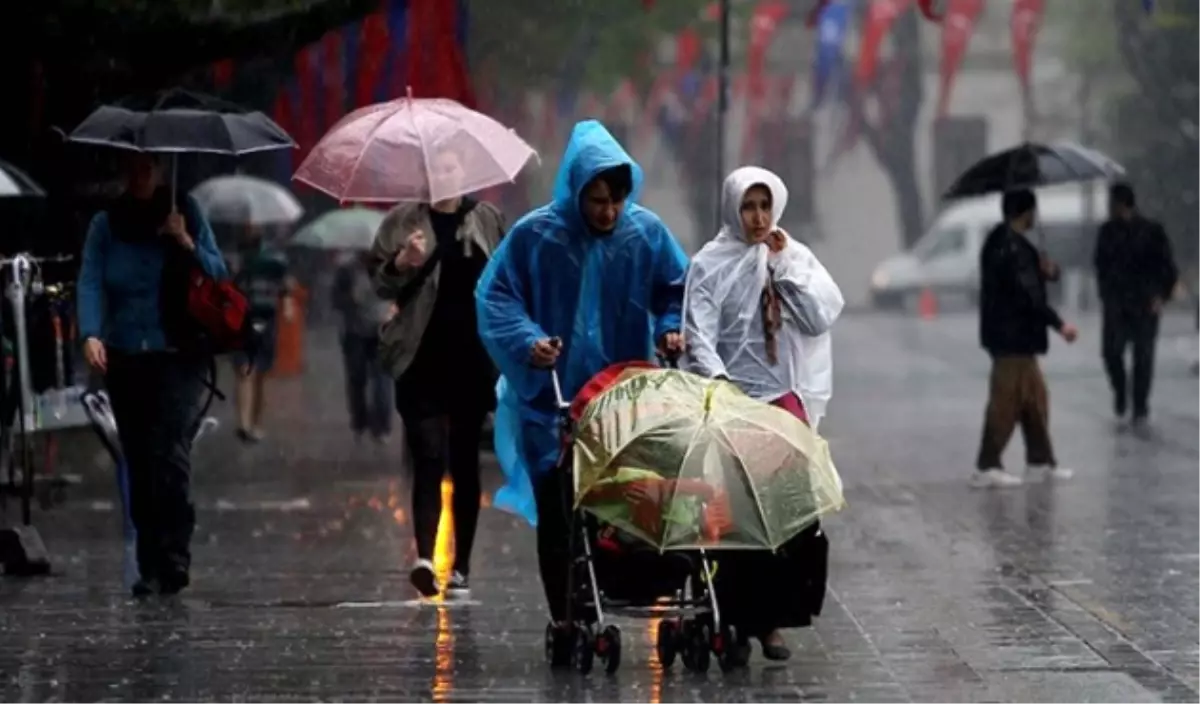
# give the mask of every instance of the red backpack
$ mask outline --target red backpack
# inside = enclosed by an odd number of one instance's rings
[[[189,275],[186,303],[187,313],[206,338],[211,352],[217,354],[240,350],[245,346],[249,321],[249,302],[245,295],[229,280],[216,280],[198,266],[192,266]]]

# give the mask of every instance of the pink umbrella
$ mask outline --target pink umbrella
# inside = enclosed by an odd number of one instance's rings
[[[463,195],[511,181],[536,152],[512,131],[487,116],[448,99],[416,99],[409,97],[361,108],[346,116],[320,140],[292,177],[342,201],[394,203],[400,201],[434,202]]]

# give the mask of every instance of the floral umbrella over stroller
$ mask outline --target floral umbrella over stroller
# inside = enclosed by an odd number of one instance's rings
[[[841,482],[824,440],[788,412],[751,399],[730,383],[710,380],[686,372],[623,364],[598,375],[577,397],[571,411],[576,422],[573,453],[576,507],[661,549],[776,549],[824,515],[845,506]]]

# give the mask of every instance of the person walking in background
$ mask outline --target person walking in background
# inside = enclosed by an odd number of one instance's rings
[[[1132,347],[1132,414],[1134,423],[1143,423],[1149,416],[1149,402],[1160,316],[1164,303],[1171,298],[1178,279],[1178,272],[1165,231],[1158,222],[1143,217],[1137,209],[1134,191],[1128,184],[1119,183],[1112,186],[1109,193],[1109,218],[1099,229],[1094,255],[1094,263],[1103,309],[1102,354],[1107,375],[1114,394],[1114,412],[1120,419],[1128,413],[1130,388],[1124,359],[1127,348]]]
[[[483,419],[495,406],[495,370],[478,337],[474,297],[477,281],[503,236],[505,225],[499,210],[491,204],[461,196],[430,204],[409,202],[391,210],[380,226],[369,257],[378,295],[396,304],[399,312],[381,329],[380,354],[386,368],[395,380],[395,405],[404,425],[413,471],[412,495],[417,558],[409,577],[422,596],[433,597],[442,591],[432,561],[442,502],[441,484],[448,468],[453,484],[453,500],[455,559],[446,594],[457,598],[469,593],[470,558],[480,509],[480,445]],[[453,191],[466,180],[461,161],[454,151],[431,144],[431,177]]]
[[[293,305],[286,295],[297,289],[296,281],[289,276],[287,257],[281,252],[269,247],[260,230],[252,229],[242,244],[235,282],[248,298],[251,323],[256,341],[252,356],[242,351],[233,354],[233,364],[238,374],[235,389],[238,425],[237,435],[243,442],[256,443],[263,439],[262,421],[265,407],[265,377],[274,364],[275,358],[278,315],[295,314],[292,310],[280,310],[283,306]]]
[[[162,187],[162,166],[150,155],[136,153],[125,156],[125,193],[106,210],[94,216],[87,232],[78,284],[78,319],[86,360],[104,378],[128,468],[130,511],[137,535],[137,556],[140,578],[133,586],[134,596],[177,593],[188,585],[195,514],[190,495],[190,453],[198,421],[207,360],[182,348],[168,331],[176,326],[162,302],[163,271],[169,257],[193,258],[210,277],[226,278],[227,272],[210,227],[194,200],[189,197],[174,205],[167,189]]]
[[[382,366],[379,355],[380,327],[397,312],[396,305],[377,296],[371,277],[371,257],[368,251],[346,255],[337,269],[332,289],[333,306],[341,315],[341,347],[343,355],[348,408],[352,430],[359,440],[368,431],[377,442],[386,443],[391,431],[393,381]]]
[[[1026,447],[1027,475],[1043,474],[1056,479],[1070,478],[1072,471],[1058,466],[1050,437],[1048,394],[1037,357],[1049,351],[1048,328],[1053,328],[1070,344],[1078,337],[1077,328],[1063,321],[1047,301],[1046,282],[1057,278],[1058,270],[1027,238],[1036,221],[1037,201],[1031,189],[1007,191],[1002,197],[1003,222],[989,233],[981,250],[980,345],[992,356],[988,403],[973,483],[976,487],[1005,487],[1023,484],[1023,477],[1004,471],[1001,458],[1016,425],[1020,424]]]

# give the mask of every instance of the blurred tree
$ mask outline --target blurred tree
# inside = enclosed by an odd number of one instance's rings
[[[872,85],[850,97],[849,102],[853,123],[867,142],[892,185],[904,248],[914,244],[924,232],[924,207],[918,179],[915,147],[918,119],[924,98],[920,27],[925,21],[916,7],[904,10],[897,16],[890,35],[892,46],[891,56],[881,64]]]
[[[562,87],[608,92],[627,76],[643,87],[653,79],[654,54],[662,38],[698,21],[711,0],[668,0],[647,6],[638,0],[469,0],[470,26],[469,50],[472,62],[499,91]]]
[[[1175,245],[1177,259],[1190,273],[1188,284],[1195,286],[1198,249],[1197,210],[1200,205],[1200,158],[1198,154],[1198,59],[1196,43],[1199,5],[1195,0],[1160,0],[1151,16],[1144,15],[1140,3],[1113,0],[1113,14],[1116,26],[1116,49],[1136,89],[1116,99],[1112,110],[1116,125],[1114,154],[1124,162],[1139,193],[1139,202],[1149,216],[1163,220]]]

